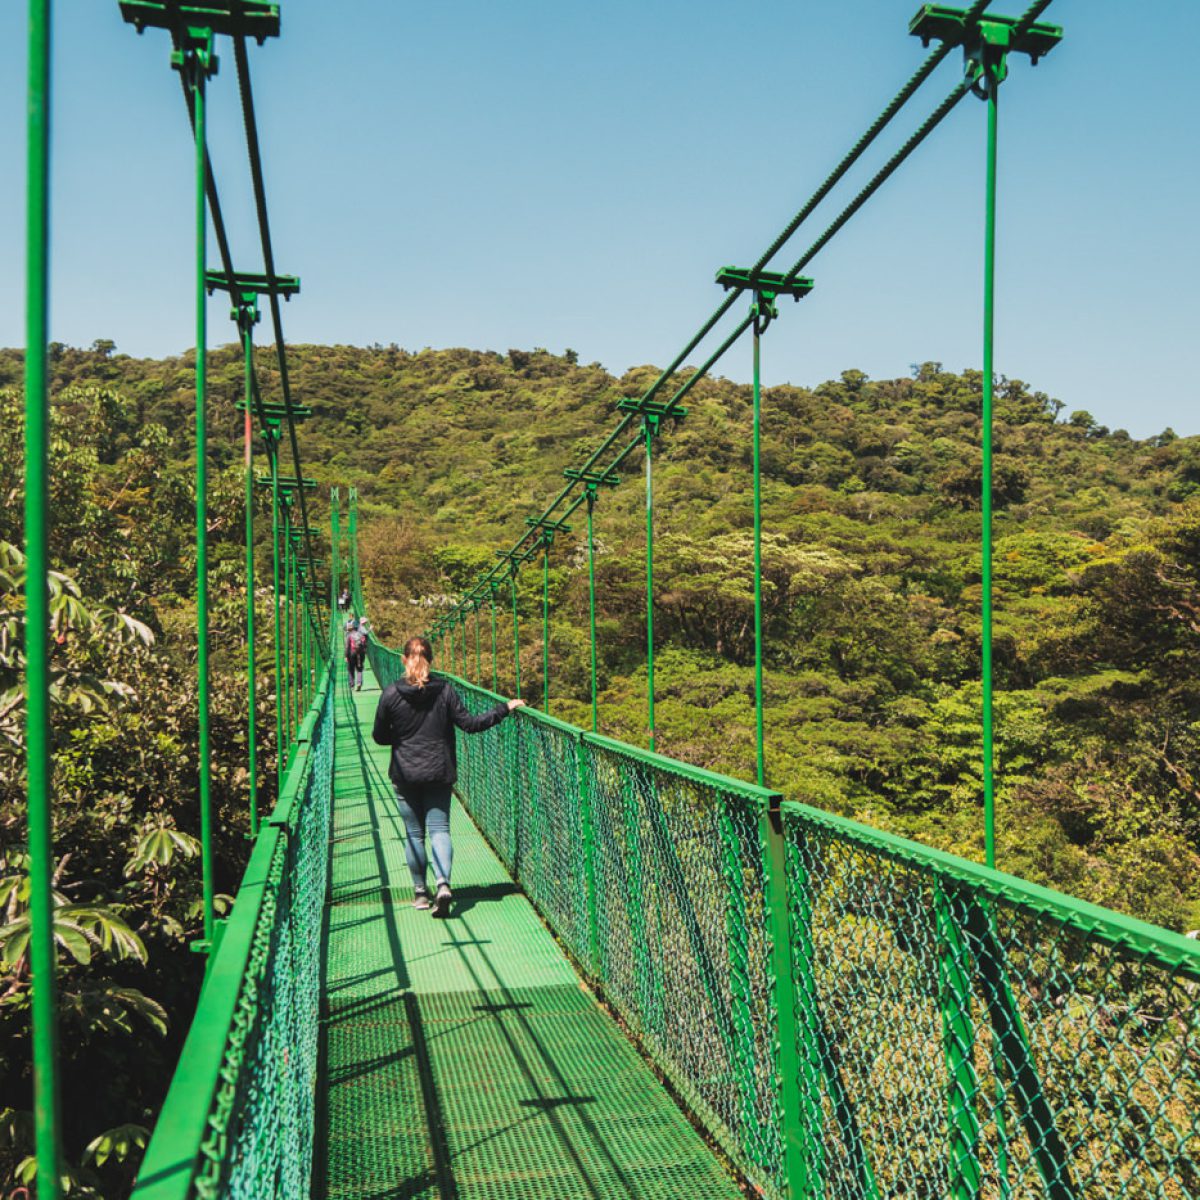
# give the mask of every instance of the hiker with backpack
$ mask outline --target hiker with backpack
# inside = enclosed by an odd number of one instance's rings
[[[450,882],[452,861],[449,814],[452,786],[456,780],[456,728],[474,734],[495,726],[525,701],[509,699],[480,714],[469,713],[452,685],[445,679],[431,675],[432,646],[424,637],[412,637],[405,643],[403,655],[404,677],[383,690],[378,706],[373,729],[374,743],[391,747],[389,773],[406,830],[405,853],[414,888],[414,906],[442,919],[448,915],[451,898]],[[432,857],[437,891],[431,903],[427,883],[427,858]]]
[[[351,618],[346,621],[345,655],[351,689],[362,690],[364,665],[368,641],[367,635],[359,626],[357,620]]]

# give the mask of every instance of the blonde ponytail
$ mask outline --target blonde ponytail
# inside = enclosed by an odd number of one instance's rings
[[[422,689],[428,681],[432,656],[432,648],[430,642],[422,637],[411,637],[405,644],[403,654],[405,669],[405,679],[410,685]]]

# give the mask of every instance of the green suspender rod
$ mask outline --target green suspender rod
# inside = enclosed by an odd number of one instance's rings
[[[32,1001],[31,1005],[35,1144],[39,1196],[46,1200],[60,1200],[61,1151],[58,1115],[56,957],[53,931],[53,840],[51,806],[49,675],[49,491],[48,486],[49,408],[47,368],[48,318],[49,162],[51,12],[49,0],[30,0],[28,34],[26,317],[25,383],[25,650],[27,803],[30,893]]]
[[[171,53],[172,66],[180,71],[193,102],[195,156],[196,358],[196,507],[198,679],[198,746],[202,876],[203,882],[203,939],[194,947],[207,952],[211,949],[214,935],[214,898],[212,824],[209,765],[211,756],[209,710],[210,703],[208,625],[207,538],[206,353],[207,332],[206,317],[207,211],[206,80],[215,70],[211,29],[189,27],[178,40],[180,47]]]
[[[1019,19],[979,13],[985,5],[977,3],[966,13],[926,4],[912,20],[909,31],[927,44],[936,38],[946,47],[962,46],[965,62],[965,78],[959,89],[969,89],[988,103],[986,163],[981,440],[982,464],[981,497],[981,671],[982,695],[983,795],[986,866],[995,866],[992,586],[993,382],[997,112],[998,88],[1007,76],[1007,55],[1014,51],[1028,54],[1034,64],[1061,40],[1062,30],[1057,26],[1036,22],[1051,0],[1036,0]]]
[[[475,609],[475,648],[476,684],[482,686],[481,639],[481,627],[482,617],[480,605],[476,604]]]
[[[274,639],[274,689],[275,693],[277,794],[281,791],[285,769],[282,693],[283,680],[282,643],[280,613],[281,587],[280,554],[280,505],[278,453],[280,435],[279,422],[269,422],[262,434],[267,443],[270,466],[270,481],[272,508],[273,625]]]
[[[646,535],[646,628],[648,747],[652,753],[656,747],[654,641],[653,616],[653,438],[657,430],[657,419],[647,415],[642,418],[645,440],[645,513]]]
[[[515,697],[521,699],[520,660],[519,629],[517,594],[517,570],[514,563],[510,577],[513,622]]]
[[[754,601],[756,770],[758,785],[765,786],[763,652],[761,454],[761,392],[760,347],[762,333],[779,314],[774,300],[781,294],[789,295],[797,302],[812,291],[813,281],[805,277],[787,278],[777,273],[752,269],[748,272],[727,266],[717,273],[717,282],[726,288],[751,289],[755,295],[751,311],[753,338],[752,429],[753,517],[753,589]]]
[[[590,682],[592,717],[592,731],[598,733],[597,664],[595,583],[594,544],[594,508],[600,486],[616,487],[620,478],[612,471],[596,471],[568,469],[563,472],[568,481],[582,483],[586,499],[587,519],[587,547],[589,603],[590,659]]]
[[[550,674],[551,670],[550,647],[549,559],[556,533],[570,533],[570,526],[564,522],[543,517],[529,517],[526,522],[532,530],[540,530],[540,537],[533,543],[530,553],[535,553],[537,545],[541,546],[543,562],[543,587],[542,610],[543,622],[543,711],[550,714]],[[514,573],[514,600],[515,596],[515,577]],[[517,566],[514,560],[514,572]]]
[[[589,484],[586,491],[587,499],[587,552],[588,574],[589,617],[590,671],[590,690],[592,725],[592,733],[598,732],[597,661],[594,546],[594,510],[597,491],[595,484]]]
[[[543,701],[542,710],[548,714],[551,710],[550,699],[550,614],[549,591],[549,555],[553,540],[552,534],[546,534],[543,541]]]
[[[254,550],[254,479],[252,467],[252,413],[254,375],[252,329],[259,319],[257,297],[253,292],[242,295],[233,311],[243,345],[244,363],[244,453],[245,499],[247,651],[249,784],[250,798],[250,837],[256,837],[258,831],[257,780],[257,722],[255,589]]]
[[[295,678],[295,646],[293,628],[294,611],[293,600],[294,549],[291,531],[291,507],[289,495],[284,511],[284,614],[286,691],[285,726],[288,746],[287,759],[290,764],[295,727],[293,716],[293,697]]]
[[[493,692],[498,693],[499,689],[498,678],[497,641],[496,584],[492,582],[490,586],[491,620],[491,632],[492,636],[491,647]]]

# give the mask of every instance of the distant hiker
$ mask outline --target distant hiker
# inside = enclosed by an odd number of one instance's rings
[[[363,670],[368,641],[366,633],[359,628],[358,622],[353,618],[346,620],[345,655],[351,689],[362,690]]]
[[[348,589],[343,589],[338,601],[339,607],[343,612],[350,608],[350,594]]]
[[[450,682],[430,675],[432,648],[427,638],[413,637],[404,644],[404,678],[386,688],[380,698],[373,729],[374,742],[392,747],[389,772],[406,830],[405,852],[414,887],[414,908],[431,908],[427,884],[427,836],[437,884],[432,916],[445,917],[450,909],[452,852],[449,824],[451,785],[457,780],[455,727],[472,734],[493,727],[525,701],[509,699],[480,714],[469,714]]]

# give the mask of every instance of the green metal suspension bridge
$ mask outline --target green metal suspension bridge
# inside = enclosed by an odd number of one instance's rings
[[[368,613],[357,556],[357,495],[333,492],[329,535],[310,524],[297,427],[309,411],[292,397],[280,302],[299,291],[299,279],[276,272],[249,66],[249,44],[280,35],[280,5],[266,0],[119,0],[137,31],[167,32],[195,144],[196,494],[200,779],[206,982],[135,1190],[142,1197],[516,1197],[1014,1198],[1187,1200],[1200,1194],[1200,946],[1180,936],[1004,874],[995,865],[991,661],[991,409],[998,97],[1013,56],[1038,61],[1062,38],[1041,0],[1016,17],[926,3],[909,25],[930,54],[753,266],[718,271],[726,296],[644,394],[620,401],[615,426],[518,538],[427,630],[470,709],[496,702],[500,659],[511,656],[521,694],[517,576],[526,563],[542,561],[542,704],[461,746],[455,919],[438,923],[412,911],[385,754],[366,734],[380,689],[403,673],[398,653],[371,637],[366,690],[352,693],[343,678],[336,595],[348,585],[356,613]],[[808,264],[970,92],[987,104],[982,409],[983,712],[985,864],[979,865],[780,797],[763,771],[760,347],[783,299],[809,295]],[[748,332],[752,341],[755,676],[758,765],[755,783],[714,774],[655,752],[653,450],[681,419],[687,393]],[[244,352],[248,711],[252,807],[265,792],[255,719],[254,487],[270,489],[277,788],[270,813],[250,812],[254,846],[230,916],[215,918],[210,804],[205,476],[207,299],[225,292]],[[604,737],[596,704],[594,522],[598,499],[639,454],[645,467],[647,747]],[[51,0],[30,0],[26,422],[27,629],[49,628],[47,290]],[[60,1196],[47,639],[30,635],[26,649],[37,1195]],[[592,652],[592,721],[585,731],[551,715],[549,561],[577,510],[585,509]],[[232,42],[261,246],[262,272],[236,270],[206,140],[206,95],[219,38]],[[946,58],[961,49],[962,78],[786,271],[769,265]],[[267,400],[259,386],[252,335],[264,300],[273,329],[280,395]],[[714,341],[698,369],[682,365]]]

